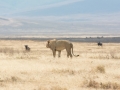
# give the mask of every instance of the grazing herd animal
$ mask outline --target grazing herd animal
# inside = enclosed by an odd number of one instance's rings
[[[46,47],[51,49],[53,53],[54,58],[56,55],[56,51],[58,51],[59,52],[58,57],[62,56],[61,55],[61,51],[65,49],[66,49],[67,53],[67,57],[69,57],[69,55],[72,59],[72,54],[76,57],[80,56],[78,55],[74,55],[73,50],[73,45],[70,41],[64,40],[59,40],[53,39],[55,40],[48,40],[46,46]]]
[[[102,46],[103,44],[100,42],[98,42],[98,46]]]
[[[27,46],[29,45],[25,45],[25,49],[26,51],[30,51],[30,47]]]

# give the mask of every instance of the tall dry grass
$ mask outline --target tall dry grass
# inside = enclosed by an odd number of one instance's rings
[[[61,54],[61,58],[55,57],[57,58],[53,58],[51,50],[45,47],[46,46],[46,42],[35,41],[25,40],[20,41],[14,40],[1,40],[0,43],[0,90],[107,90],[120,90],[120,44],[118,43],[105,43],[103,47],[98,47],[96,43],[84,43],[76,42],[73,43],[74,47],[74,53],[80,55],[79,57],[67,58],[66,51],[64,50]],[[30,52],[26,52],[24,46],[24,45],[28,45],[31,49],[31,51]]]

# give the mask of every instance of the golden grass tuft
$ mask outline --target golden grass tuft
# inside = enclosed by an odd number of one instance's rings
[[[84,81],[84,85],[87,87],[99,89],[113,89],[111,90],[115,89],[113,90],[120,89],[120,84],[112,82],[103,82],[105,83],[94,81],[96,80],[90,80],[92,79]]]
[[[7,78],[9,77],[5,78],[6,79],[2,81],[4,82],[12,82],[10,83],[15,82],[20,82],[21,80],[19,77],[15,76],[10,76],[12,77]]]
[[[100,88],[105,89],[115,89],[113,90],[117,89],[120,89],[120,85],[116,83],[111,82],[113,83],[109,82],[106,82],[108,83],[100,83]]]
[[[105,67],[103,65],[99,65],[96,67],[96,71],[101,73],[105,73]]]

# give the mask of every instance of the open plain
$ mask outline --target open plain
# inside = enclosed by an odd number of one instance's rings
[[[74,54],[79,54],[80,56],[79,57],[67,58],[66,51],[62,51],[61,55],[61,59],[57,57],[53,59],[52,52],[49,48],[46,48],[46,41],[23,40],[0,40],[0,90],[120,90],[120,43],[103,43],[103,46],[97,46],[97,43],[93,43],[91,42],[87,43],[83,42],[73,42],[74,50]],[[28,45],[31,49],[28,53],[25,49],[24,45]]]

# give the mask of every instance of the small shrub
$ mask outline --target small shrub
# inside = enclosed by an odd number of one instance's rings
[[[105,69],[104,66],[100,65],[96,67],[96,71],[101,73],[105,73]]]
[[[21,79],[17,77],[13,76],[9,77],[11,78],[7,78],[3,81],[8,82],[14,82],[21,81]]]
[[[86,87],[96,88],[107,89],[113,89],[111,90],[115,89],[113,90],[117,89],[120,89],[120,84],[119,84],[112,82],[113,83],[109,82],[103,83],[102,82],[98,82],[94,80],[90,80],[92,79],[88,80],[87,80],[83,82],[84,86],[86,85]]]
[[[92,80],[90,80],[87,86],[88,87],[98,88],[98,84],[99,85],[96,81]]]
[[[11,79],[12,82],[16,82],[17,81],[17,77],[12,76]]]
[[[100,88],[105,89],[119,89],[120,88],[120,84],[119,86],[117,83],[106,82],[108,83],[102,83],[100,84]]]
[[[0,82],[0,87],[6,87],[6,84],[2,82]]]

